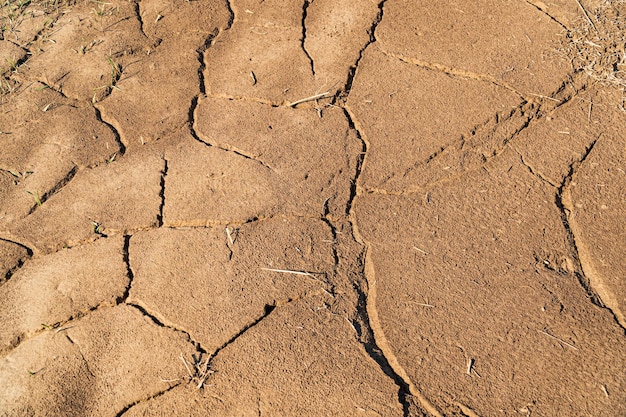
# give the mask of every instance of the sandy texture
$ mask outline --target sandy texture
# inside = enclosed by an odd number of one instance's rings
[[[0,416],[411,416],[626,416],[626,143],[624,2],[505,0],[419,2],[406,0],[359,1],[149,0],[3,2],[0,14]]]

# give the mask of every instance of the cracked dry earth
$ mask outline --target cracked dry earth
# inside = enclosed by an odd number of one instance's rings
[[[201,1],[115,0],[108,2],[35,2],[19,7],[7,1],[0,53],[4,73],[0,112],[0,416],[626,416],[626,221],[626,143],[623,89],[596,81],[555,51],[572,29],[598,20],[610,6],[602,2],[497,0],[423,2],[408,0]],[[6,21],[11,6],[20,12]]]

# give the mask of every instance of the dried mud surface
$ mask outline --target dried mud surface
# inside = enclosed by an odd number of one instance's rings
[[[481,0],[475,2],[386,0],[280,2],[275,0],[121,0],[103,1],[4,1],[0,15],[0,416],[7,416],[463,416],[626,416],[626,67],[626,2],[587,1]]]

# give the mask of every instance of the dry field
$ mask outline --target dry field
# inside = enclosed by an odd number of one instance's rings
[[[0,0],[0,416],[482,416],[626,416],[626,1],[580,0],[291,0]]]

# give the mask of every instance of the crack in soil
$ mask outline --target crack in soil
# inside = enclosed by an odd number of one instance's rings
[[[575,274],[580,284],[586,292],[592,303],[599,307],[604,308],[611,312],[616,323],[626,332],[626,319],[620,309],[614,294],[607,286],[602,276],[596,272],[593,266],[592,260],[580,238],[577,238],[577,227],[573,217],[574,208],[571,195],[570,186],[574,177],[582,165],[586,160],[600,138],[597,138],[588,146],[579,160],[572,163],[567,175],[558,189],[555,198],[555,203],[561,214],[561,220],[566,231],[570,245],[573,249],[575,261],[580,272],[576,271]]]
[[[398,394],[398,402],[402,404],[405,417],[410,415],[409,409],[411,405],[409,398],[411,394],[409,385],[405,379],[399,375],[389,362],[383,351],[378,344],[372,327],[372,323],[368,311],[368,299],[371,299],[371,293],[361,288],[361,284],[367,286],[367,279],[365,283],[355,283],[354,288],[358,295],[356,318],[351,323],[357,334],[359,342],[363,345],[368,355],[375,361],[386,376],[393,380],[395,384],[399,387]],[[365,250],[361,255],[363,259],[361,263],[365,260]],[[363,276],[366,276],[363,270]]]
[[[245,334],[248,330],[257,325],[266,318],[277,308],[276,304],[271,305],[267,303],[264,308],[264,313],[259,317],[250,323],[245,326],[238,332],[222,345],[209,355],[208,363],[209,368],[216,357],[220,352],[233,343],[240,337]],[[282,304],[285,305],[292,301],[288,301]]]
[[[177,327],[173,325],[169,325],[164,323],[160,320],[153,314],[148,311],[147,308],[141,305],[136,302],[130,302],[124,301],[124,304],[134,308],[139,311],[142,315],[146,317],[156,325],[159,327],[169,329],[173,331],[178,333],[182,333],[185,337],[187,342],[191,343],[194,347],[199,353],[206,353],[206,350],[203,349],[200,343],[195,341],[189,332],[183,329]]]
[[[380,48],[384,55],[397,59],[406,64],[414,65],[420,68],[442,73],[452,77],[467,80],[479,81],[493,84],[499,87],[504,88],[512,92],[528,102],[525,95],[511,85],[500,81],[488,74],[481,74],[472,72],[467,70],[449,67],[442,64],[429,62],[410,57],[407,57],[399,54],[388,52],[381,47]]]
[[[332,247],[333,265],[333,276],[337,273],[340,261],[337,248],[337,228],[329,218],[327,217],[329,213],[327,204],[325,206],[325,211],[324,215],[320,220],[326,224],[330,228],[333,241]],[[336,295],[335,289],[335,285],[332,283],[332,279],[325,283],[330,286],[329,292],[334,296]]]
[[[230,219],[221,221],[219,220],[210,220],[212,219],[197,221],[185,221],[169,222],[167,226],[168,229],[181,229],[204,228],[214,228],[230,226],[238,227],[250,223],[272,219],[276,215],[272,214],[268,214],[265,216],[259,216],[255,215],[245,219]],[[155,228],[141,229],[144,230],[151,230]],[[300,216],[292,216],[296,218]],[[306,218],[304,215],[300,217]]]
[[[33,256],[33,250],[21,243],[8,239],[0,237],[0,241],[6,242],[20,247],[26,251],[26,257],[18,259],[17,263],[12,267],[8,269],[6,273],[4,278],[0,278],[0,285],[1,285],[10,279],[17,271],[23,267],[26,262]]]
[[[196,121],[195,113],[197,109],[198,103],[198,96],[196,96],[192,102],[190,113],[194,113],[190,117],[190,130],[191,134],[195,140],[209,147],[212,147],[226,152],[230,152],[249,160],[251,160],[274,172],[274,169],[269,165],[257,157],[237,148],[230,145],[224,144],[219,144],[213,143],[200,137],[200,136],[195,129],[195,119]]]
[[[357,69],[365,51],[372,43],[376,42],[375,31],[382,20],[384,12],[384,5],[387,0],[381,0],[377,6],[379,10],[376,17],[367,31],[369,38],[365,45],[359,50],[358,56],[354,64],[350,66],[347,77],[346,82],[341,90],[339,90],[333,99],[332,105],[338,104],[340,102],[345,103],[346,100],[352,88]]]
[[[555,17],[548,13],[543,7],[545,7],[544,3],[539,2],[535,3],[531,1],[527,0],[525,0],[526,3],[531,6],[535,8],[539,11],[544,14],[553,21],[561,26],[564,30],[568,30],[569,28]]]
[[[70,171],[62,178],[51,188],[46,192],[42,195],[38,197],[38,201],[32,206],[27,215],[31,215],[50,198],[57,193],[73,179],[78,171],[78,166],[74,165]]]
[[[373,262],[369,253],[371,246],[360,234],[356,225],[353,225],[355,238],[365,247],[364,260],[364,269],[363,274],[367,283],[368,291],[365,301],[365,312],[361,314],[366,314],[368,327],[371,332],[373,341],[373,347],[380,351],[381,357],[377,360],[376,356],[372,356],[375,361],[384,360],[388,365],[388,369],[393,375],[392,379],[400,386],[400,392],[401,402],[407,411],[410,404],[407,397],[410,395],[417,399],[420,407],[434,417],[443,417],[440,412],[418,389],[413,383],[393,352],[392,348],[389,344],[379,319],[376,303],[377,290],[375,273]]]
[[[306,25],[307,13],[308,8],[311,2],[310,0],[304,0],[303,4],[302,19],[301,23],[302,27],[302,35],[300,43],[301,44],[301,48],[308,60],[309,61],[312,75],[315,76],[315,67],[313,59],[307,50],[305,45],[306,41],[307,33]]]
[[[432,163],[458,148],[457,152],[460,158],[464,152],[479,152],[481,162],[464,166],[460,163],[461,170],[452,172],[421,186],[407,187],[400,191],[393,191],[378,187],[370,187],[362,189],[363,193],[371,194],[394,195],[398,196],[420,194],[426,190],[451,179],[460,177],[471,170],[483,168],[487,162],[499,156],[525,130],[533,125],[551,112],[566,104],[587,88],[587,83],[582,77],[564,82],[550,97],[541,97],[533,101],[524,101],[509,113],[504,115],[497,113],[493,118],[471,130],[470,134],[462,136],[457,141],[447,145],[432,154],[424,161],[420,161],[408,168],[402,176],[406,176],[423,165]],[[487,143],[487,148],[481,151],[480,146]],[[383,185],[394,177],[390,177],[383,180]],[[567,90],[569,86],[572,91]]]
[[[538,171],[538,169],[529,164],[525,159],[523,154],[515,147],[511,146],[512,149],[518,154],[520,158],[520,162],[527,168],[530,173],[538,178],[543,182],[554,188],[559,188],[555,183]]]
[[[109,128],[113,134],[119,149],[118,154],[121,156],[126,153],[126,147],[122,140],[119,132],[113,125],[113,124],[103,118],[102,114],[99,108],[94,105],[93,108],[95,112],[96,119],[101,123],[105,124]]]
[[[368,290],[366,295],[362,289],[356,288],[359,298],[359,303],[357,307],[357,314],[361,320],[357,334],[366,334],[366,340],[361,342],[369,355],[381,368],[386,375],[394,381],[399,388],[398,398],[403,407],[404,415],[409,415],[411,404],[409,396],[417,398],[421,407],[437,417],[441,417],[441,415],[412,383],[410,379],[395,357],[387,341],[379,321],[375,303],[376,292],[375,281],[373,277],[374,268],[368,256],[370,245],[359,233],[355,214],[352,209],[354,201],[360,193],[358,182],[365,164],[369,147],[369,141],[361,134],[356,121],[351,114],[348,108],[342,106],[350,127],[354,129],[362,143],[362,150],[359,155],[355,177],[351,184],[351,193],[347,207],[347,214],[352,227],[352,233],[355,240],[366,248],[363,255],[365,267],[361,274],[365,280]]]
[[[247,101],[267,105],[273,107],[289,107],[291,103],[286,101],[281,102],[269,100],[261,97],[237,96],[231,95],[224,93],[213,93],[206,95],[211,98],[226,99],[232,101]]]
[[[42,323],[41,327],[35,330],[28,331],[27,333],[22,333],[16,336],[16,337],[11,343],[6,354],[17,348],[25,342],[37,337],[43,333],[53,331],[57,333],[68,329],[74,327],[73,324],[93,312],[101,308],[109,308],[113,306],[111,303],[104,302],[94,306],[90,307],[85,310],[70,315],[67,319],[52,323]],[[73,305],[73,301],[71,298],[67,297],[72,305]]]
[[[188,114],[188,123],[191,136],[197,141],[207,146],[216,148],[227,152],[231,152],[246,159],[253,160],[269,170],[274,171],[272,167],[256,157],[229,145],[215,144],[201,138],[196,129],[196,111],[201,97],[207,97],[204,76],[204,72],[206,65],[204,55],[206,51],[215,41],[223,31],[217,31],[208,35],[201,47],[196,50],[199,63],[198,73],[199,87],[199,94],[192,99]],[[227,3],[231,16],[226,29],[224,31],[229,29],[232,25],[234,21],[234,13],[230,7],[230,2]]]
[[[79,345],[67,334],[65,335],[68,341],[73,345],[75,345],[89,374],[94,378],[96,378],[96,376],[90,368],[89,364],[81,350]]]
[[[44,80],[37,79],[36,82],[42,84],[44,89],[46,88],[59,94],[65,99],[70,100],[76,100],[69,97],[62,91],[62,84],[59,83],[63,78],[69,74],[69,72],[66,72],[51,83],[49,80],[44,81]]]
[[[225,5],[229,14],[229,19],[224,30],[224,31],[228,30],[232,27],[235,22],[236,17],[234,11],[234,10],[231,4],[231,0],[225,0]]]
[[[22,334],[18,338],[17,343],[10,349],[14,349],[26,340],[33,338],[46,331],[54,329],[57,333],[65,329],[74,322],[103,307],[109,307],[112,305],[106,301],[70,315],[66,320],[62,320],[54,323],[48,323],[43,327],[35,331],[30,335]],[[134,274],[131,268],[129,260],[129,255],[130,235],[125,235],[122,253],[123,262],[126,266],[128,282],[122,295],[117,297],[114,305],[118,305],[125,302],[128,297],[134,278]],[[0,238],[0,240],[16,244],[26,249],[29,257],[32,257],[32,251],[24,245],[5,239]],[[67,297],[72,305],[73,307],[73,300],[69,297]]]
[[[483,154],[483,163],[502,152],[507,144],[516,136],[529,125],[530,120],[535,116],[535,109],[532,104],[525,101],[512,110],[507,114],[496,113],[495,115],[484,122],[475,126],[469,130],[469,134],[464,134],[458,139],[441,147],[435,151],[424,160],[415,162],[402,173],[402,177],[405,178],[412,172],[421,167],[432,163],[440,157],[459,148],[459,154],[465,151],[466,147],[470,147],[469,151],[471,152],[472,144],[477,145],[493,143],[493,138],[500,138],[489,151],[492,155],[488,155]],[[393,179],[393,174],[383,180],[381,186]],[[505,134],[499,130],[511,131],[511,126],[508,124],[514,124],[512,133]]]
[[[569,171],[562,183],[558,188],[555,197],[555,203],[560,213],[561,220],[567,234],[570,245],[574,251],[575,262],[579,268],[583,273],[576,272],[575,274],[579,282],[593,303],[600,307],[605,307],[600,297],[595,291],[588,277],[584,274],[584,270],[580,261],[578,248],[576,242],[576,238],[570,226],[570,222],[571,206],[563,201],[570,199],[563,194],[569,194],[569,189],[572,179],[578,168],[586,159],[597,142],[596,138],[586,150],[580,160],[570,164]]]
[[[364,247],[361,262],[364,267],[359,275],[364,279],[355,286],[358,296],[355,326],[360,340],[368,354],[380,367],[387,377],[391,378],[399,388],[398,400],[403,406],[405,415],[409,415],[412,396],[416,398],[423,409],[435,416],[441,416],[440,412],[419,392],[396,357],[384,333],[376,305],[376,279],[373,261],[370,254],[371,244],[360,235],[353,207],[356,198],[364,192],[370,193],[395,194],[384,190],[364,190],[359,187],[359,181],[367,160],[370,145],[354,117],[345,105],[345,101],[350,93],[359,64],[366,49],[376,41],[375,31],[383,16],[385,0],[378,4],[379,12],[368,32],[370,38],[360,51],[354,64],[350,67],[344,87],[333,98],[333,103],[342,108],[350,129],[354,131],[361,145],[356,161],[354,175],[350,184],[350,192],[345,211],[351,225],[353,238]],[[529,171],[553,187],[558,188],[555,202],[561,213],[561,218],[583,274],[575,272],[580,283],[586,291],[594,304],[605,308],[594,277],[588,272],[576,241],[576,234],[572,228],[570,185],[574,175],[596,144],[597,138],[585,152],[581,159],[571,165],[568,175],[559,187],[525,162],[522,154],[514,148]],[[541,117],[549,106],[537,105],[525,101],[507,116],[496,114],[494,128],[487,122],[471,131],[480,130],[477,136],[486,141],[494,138],[498,140],[490,150],[491,155],[485,155],[485,161],[497,156],[524,130]],[[244,327],[210,355],[184,330],[164,324],[143,306],[127,302],[134,279],[129,257],[130,235],[124,235],[123,257],[129,281],[122,296],[115,301],[119,304],[124,303],[138,310],[155,324],[184,334],[200,355],[208,355],[207,364],[210,365],[219,353],[271,314],[277,306],[295,301],[289,300],[266,305],[263,314]],[[272,168],[256,157],[229,145],[213,144],[201,138],[196,131],[196,111],[199,100],[206,96],[206,88],[203,74],[206,67],[204,54],[222,32],[231,28],[235,21],[235,15],[230,0],[225,0],[230,17],[226,28],[208,36],[201,47],[197,49],[199,65],[198,70],[199,93],[191,100],[188,123],[192,137],[203,144],[253,160],[271,170]],[[404,57],[383,51],[386,55],[394,57],[406,63],[459,78],[483,81],[512,91],[524,99],[520,92],[488,75],[480,74]],[[469,138],[462,138],[442,147],[430,155],[425,161],[419,162],[405,171],[404,176],[424,164],[430,163],[449,150],[460,146],[462,151]],[[328,199],[324,204],[324,213],[321,219],[332,229],[333,242],[334,271],[336,272],[340,259],[337,250],[337,228],[329,218]],[[160,180],[158,227],[162,227],[165,202],[165,181],[168,170],[168,161],[163,157],[164,164]],[[305,48],[307,10],[313,0],[303,0],[301,48],[309,60],[313,77],[315,68],[313,59]],[[75,165],[68,175],[42,197],[42,203],[71,181],[79,168]],[[122,416],[135,405],[159,397],[183,383],[178,382],[166,389],[124,407],[116,416]],[[120,149],[120,155],[125,154],[126,148],[117,130],[102,118],[100,111],[94,106],[97,120],[107,125],[113,132]],[[274,106],[290,106],[284,103],[276,104],[259,98],[231,97],[216,95],[210,97],[234,100],[247,100]],[[138,0],[133,4],[141,32],[145,35]],[[530,1],[526,0],[528,4],[538,9],[564,28],[563,24]],[[456,402],[463,414],[474,415],[472,410]],[[112,87],[121,78],[122,66],[112,82]],[[21,244],[0,238],[25,248],[32,257],[32,250]],[[612,311],[619,324],[624,328],[624,324],[610,307],[605,307]],[[515,123],[514,131],[510,134],[509,120]],[[500,140],[501,130],[507,131],[507,135]],[[232,226],[232,221],[215,224]],[[243,224],[264,219],[252,218]],[[557,107],[568,101],[571,97],[558,103]],[[82,356],[88,371],[93,374]],[[413,192],[402,192],[397,195],[409,194]],[[29,214],[37,209],[35,205]]]
[[[41,39],[45,33],[51,31],[55,26],[59,19],[64,14],[57,12],[57,14],[50,19],[49,23],[43,25],[41,29],[36,32],[32,39],[26,41],[21,45],[8,39],[5,39],[26,51],[26,54],[24,58],[15,63],[16,68],[27,63],[34,55],[31,49],[31,45]],[[8,77],[4,74],[0,74],[0,78],[14,82],[16,85],[11,91],[17,90],[23,83],[20,79],[22,77],[13,77],[19,72],[15,71],[10,71]],[[15,28],[4,28],[0,33],[0,40],[4,39],[4,30],[8,31],[15,32]],[[0,93],[0,105],[3,101],[3,93]],[[30,2],[22,2],[26,5]],[[22,15],[18,16],[22,18]]]
[[[204,143],[199,137],[195,129],[195,113],[198,105],[199,95],[195,95],[192,99],[189,110],[188,119],[188,124],[190,133],[193,138],[200,143]]]
[[[198,353],[197,364],[205,363],[206,370],[210,370],[213,362],[219,353],[233,343],[250,329],[258,324],[272,313],[277,307],[277,305],[266,305],[264,309],[264,313],[259,317],[244,327],[226,342],[215,350],[213,353],[209,354],[201,347],[200,343],[194,341],[189,334],[183,330],[177,329],[163,324],[155,317],[150,314],[141,306],[134,304],[127,304],[138,310],[156,324],[160,327],[169,328],[182,333],[186,335],[190,343],[193,343]],[[177,383],[167,389],[147,398],[129,405],[116,415],[121,416],[134,406],[141,402],[149,401],[166,393],[182,383]],[[281,304],[282,306],[296,300],[289,300]],[[208,358],[203,361],[201,357],[208,354]],[[201,388],[204,387],[202,383]]]
[[[135,15],[136,18],[139,24],[139,27],[140,31],[144,37],[149,38],[145,32],[144,29],[144,24],[143,19],[141,15],[140,4],[140,0],[134,0],[133,3],[133,8]]]
[[[345,213],[348,217],[352,212],[353,203],[358,194],[358,181],[363,170],[370,144],[363,135],[361,135],[360,129],[355,125],[355,120],[350,111],[347,107],[341,107],[348,122],[349,128],[353,130],[356,134],[356,137],[361,141],[361,148],[356,161],[355,173],[350,185],[350,195],[346,207]]]
[[[207,354],[207,351],[202,347],[201,343],[196,341],[192,336],[190,332],[174,325],[166,324],[158,318],[144,306],[140,305],[139,301],[128,302],[128,298],[133,284],[135,275],[131,267],[129,249],[131,236],[125,236],[125,240],[123,253],[124,261],[126,265],[129,282],[122,297],[117,300],[118,304],[123,303],[136,309],[143,315],[150,319],[153,323],[160,327],[167,328],[180,333],[184,334],[188,342],[192,344],[200,356]],[[211,362],[216,355],[220,351],[240,336],[250,328],[257,324],[274,310],[276,305],[266,306],[264,314],[262,316],[246,326],[228,341],[209,356],[207,363],[209,367]]]
[[[164,164],[163,170],[161,172],[159,198],[160,196],[161,202],[159,208],[159,212],[157,215],[157,227],[161,227],[163,224],[163,216],[165,204],[165,181],[168,171],[168,161],[163,155],[162,157]]]
[[[196,49],[197,57],[199,62],[198,73],[199,87],[200,95],[206,96],[206,90],[204,76],[204,72],[206,65],[204,55],[207,49],[212,45],[214,40],[219,36],[220,32],[217,28],[216,30],[208,35],[205,39],[203,43],[200,47]]]
[[[399,364],[388,343],[378,320],[378,314],[375,304],[375,279],[372,281],[373,266],[368,256],[370,244],[363,239],[358,230],[353,204],[360,191],[358,183],[366,163],[370,144],[363,134],[358,122],[345,103],[350,92],[361,60],[365,51],[372,43],[376,42],[375,30],[383,17],[385,0],[378,3],[379,11],[368,32],[371,37],[359,52],[358,58],[350,68],[344,89],[335,95],[332,104],[342,108],[350,129],[354,130],[356,136],[361,142],[361,148],[357,160],[354,177],[351,182],[349,199],[346,205],[346,214],[352,227],[353,238],[365,248],[363,256],[365,267],[361,274],[368,288],[367,295],[362,289],[355,286],[359,299],[356,312],[360,323],[353,323],[359,339],[369,356],[380,366],[382,371],[399,387],[398,400],[403,407],[404,414],[408,416],[411,412],[411,396],[417,398],[422,408],[428,411],[436,417],[442,416],[415,387],[406,373]]]
[[[155,394],[149,396],[145,398],[141,399],[126,406],[115,415],[115,417],[120,417],[127,413],[130,409],[139,404],[150,401],[163,395],[177,387],[183,383],[181,382],[172,381],[169,387]]]
[[[130,263],[130,251],[129,253],[131,235],[124,235],[124,242],[122,254],[124,264],[125,264],[128,281],[127,285],[121,297],[119,297],[116,301],[117,304],[125,303],[128,298],[135,276]]]

